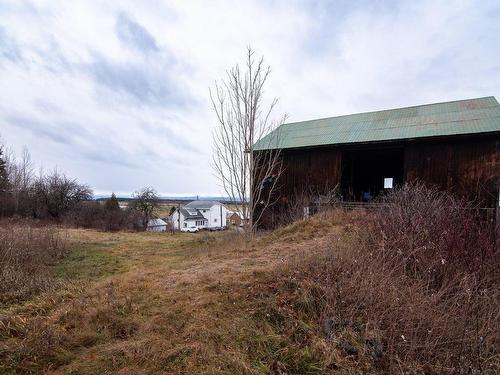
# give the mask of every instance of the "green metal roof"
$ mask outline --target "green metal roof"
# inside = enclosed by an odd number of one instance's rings
[[[284,124],[256,143],[255,150],[281,148],[293,148],[354,143],[377,142],[427,137],[474,134],[500,131],[500,105],[494,97],[480,98],[424,105],[356,114]]]

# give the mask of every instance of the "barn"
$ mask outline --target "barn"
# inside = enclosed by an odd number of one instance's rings
[[[315,192],[319,194],[334,187],[338,187],[343,201],[356,202],[370,201],[387,189],[406,182],[419,180],[477,202],[482,206],[493,208],[498,206],[499,185],[500,105],[494,97],[479,98],[439,103],[341,116],[284,124],[255,145],[254,152],[264,152],[272,147],[281,149],[284,171],[280,178],[277,205],[290,200],[302,192]]]

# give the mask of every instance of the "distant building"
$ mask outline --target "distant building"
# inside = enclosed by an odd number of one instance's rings
[[[227,221],[228,225],[235,226],[242,226],[246,223],[247,224],[249,223],[248,214],[246,220],[243,219],[243,214],[240,212],[228,211],[227,217]]]
[[[229,211],[227,217],[228,224],[232,226],[240,226],[242,222],[240,215],[236,212],[233,212]]]
[[[172,212],[170,219],[175,230],[190,228],[207,229],[225,228],[227,224],[227,208],[222,203],[215,201],[196,200],[189,203]]]
[[[147,225],[147,231],[156,232],[163,232],[167,230],[167,223],[163,220],[158,218],[156,219],[150,219]]]
[[[475,202],[482,207],[491,208],[498,206],[500,179],[500,106],[494,96],[474,99],[463,100],[363,113],[284,124],[255,145],[256,152],[278,147],[282,150],[284,173],[280,176],[279,187],[275,199],[277,203],[266,215],[267,225],[272,225],[279,212],[281,206],[292,200],[298,193],[311,192],[321,195],[328,189],[337,188],[343,201],[370,201],[382,193],[406,182],[421,181]],[[276,137],[280,138],[275,142],[268,142]]]

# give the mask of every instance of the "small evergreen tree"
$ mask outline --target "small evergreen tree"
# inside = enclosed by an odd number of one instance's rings
[[[120,209],[118,200],[115,194],[113,192],[110,198],[111,199],[106,200],[106,202],[105,206],[107,210],[118,210]]]

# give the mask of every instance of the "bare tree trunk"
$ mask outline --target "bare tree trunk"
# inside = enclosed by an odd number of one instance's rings
[[[254,61],[254,52],[248,47],[244,72],[237,65],[228,71],[226,79],[215,85],[215,89],[210,91],[211,101],[219,123],[214,133],[214,145],[213,166],[225,192],[232,200],[241,204],[238,208],[238,212],[242,218],[246,231],[253,233],[262,217],[263,213],[273,202],[273,194],[282,171],[282,166],[279,145],[278,132],[274,132],[272,137],[267,136],[281,125],[287,119],[285,115],[278,121],[271,121],[270,117],[277,103],[277,99],[273,99],[267,108],[263,109],[263,89],[270,72],[270,67],[264,67],[263,57],[259,61]],[[256,151],[255,144],[260,144],[260,149]],[[255,213],[259,205],[259,214]],[[262,189],[265,182],[267,189]]]

